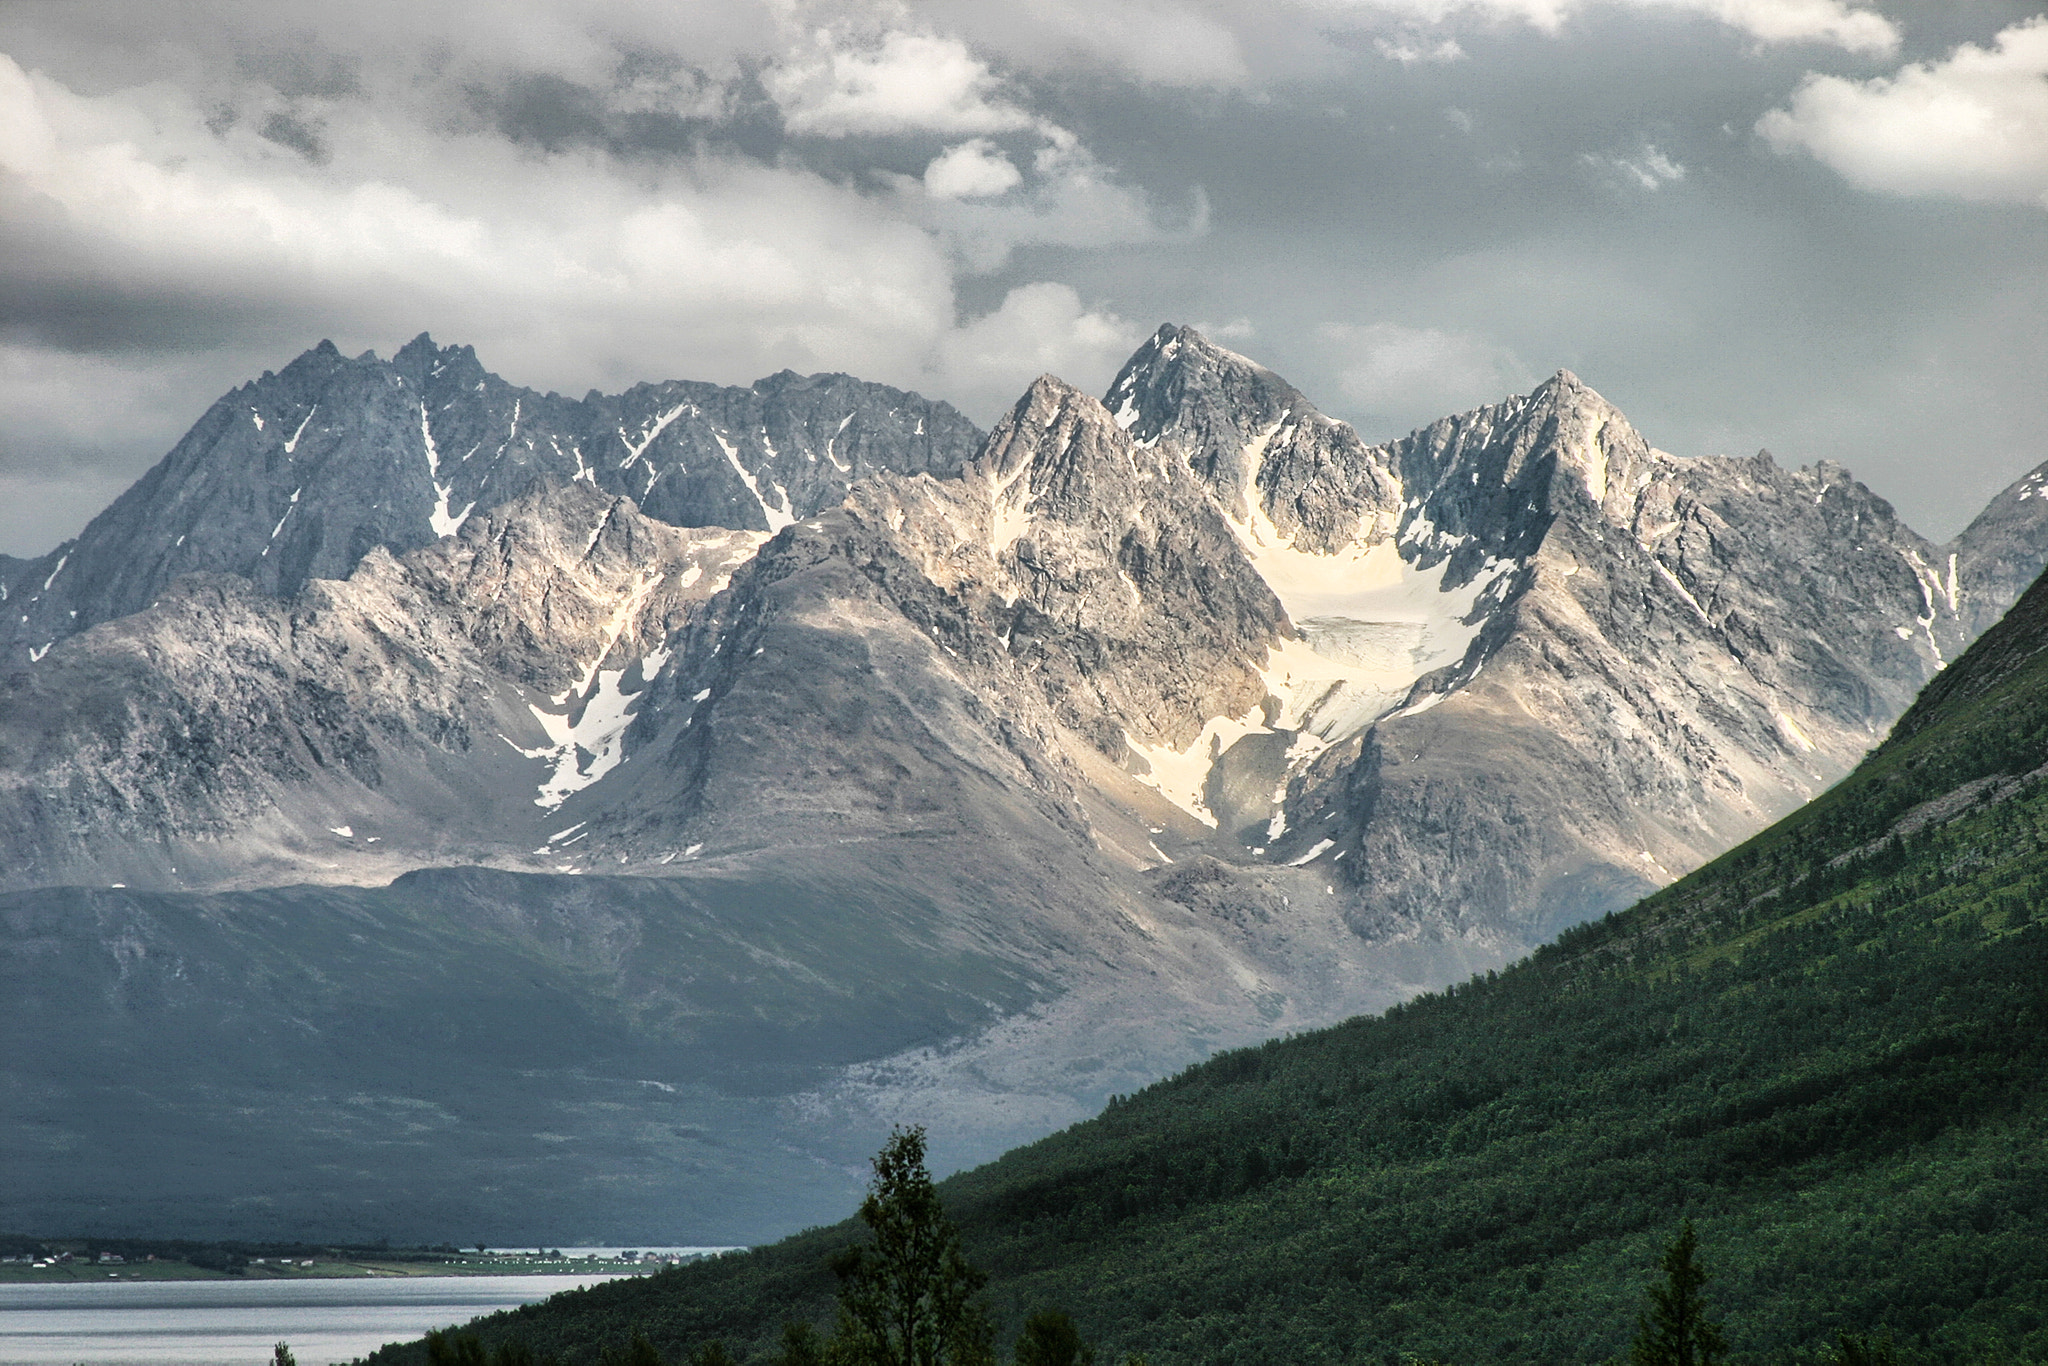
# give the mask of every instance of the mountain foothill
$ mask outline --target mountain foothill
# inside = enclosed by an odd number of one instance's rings
[[[2048,562],[2048,473],[2020,480],[1948,545],[1927,542],[1841,466],[1664,453],[1574,374],[1376,445],[1257,363],[1171,324],[1143,344],[1099,400],[1047,375],[985,433],[948,404],[846,376],[778,374],[745,388],[673,381],[576,399],[519,388],[422,335],[387,360],[320,347],[221,398],[164,459],[72,540],[36,560],[0,557],[0,928],[9,978],[0,1203],[19,1226],[108,1233],[485,1239],[759,1241],[844,1211],[892,1125],[924,1124],[942,1167],[983,1161],[1213,1054],[1391,1007],[1650,897],[1832,788]]]

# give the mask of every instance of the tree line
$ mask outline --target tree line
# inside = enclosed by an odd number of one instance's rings
[[[786,1321],[775,1366],[997,1366],[994,1320],[978,1296],[988,1277],[970,1263],[926,1166],[926,1133],[914,1127],[897,1130],[873,1162],[873,1177],[858,1214],[870,1241],[848,1245],[829,1259],[838,1287],[835,1322],[829,1336],[805,1319]],[[1625,1366],[1719,1366],[1729,1351],[1723,1327],[1710,1314],[1704,1288],[1710,1279],[1693,1222],[1687,1219],[1660,1259],[1661,1278],[1648,1286]],[[1013,1366],[1094,1366],[1096,1354],[1069,1313],[1049,1306],[1029,1315],[1009,1354]],[[507,1338],[488,1352],[474,1333],[432,1332],[426,1338],[428,1366],[560,1366],[553,1353],[537,1356],[519,1338]],[[637,1329],[624,1347],[605,1349],[598,1366],[740,1366],[722,1340],[711,1338],[674,1363]],[[1898,1351],[1889,1336],[1840,1333],[1826,1366],[1900,1366]],[[278,1343],[273,1366],[294,1366],[288,1344]],[[1120,1366],[1148,1366],[1143,1353],[1128,1353]],[[1449,1366],[1411,1357],[1409,1366]],[[1617,1356],[1601,1366],[1624,1366]]]

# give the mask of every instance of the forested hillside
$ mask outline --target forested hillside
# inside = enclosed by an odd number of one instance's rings
[[[1694,1219],[1735,1360],[1820,1360],[1840,1333],[1889,1331],[1905,1361],[2048,1361],[2048,915],[2039,915],[2048,869],[2048,592],[2039,584],[1901,720],[1893,737],[1835,790],[1706,868],[1626,912],[1579,927],[1517,966],[1366,1020],[1218,1057],[940,1188],[979,1265],[1006,1342],[1033,1309],[1063,1306],[1105,1354],[1140,1350],[1153,1362],[1595,1362],[1626,1348],[1660,1251],[1686,1217]],[[854,1236],[850,1225],[481,1321],[481,1337],[589,1361],[640,1330],[675,1358],[720,1338],[741,1358],[773,1355],[785,1319],[829,1320],[832,1284],[825,1257]],[[422,1360],[418,1344],[377,1359]]]

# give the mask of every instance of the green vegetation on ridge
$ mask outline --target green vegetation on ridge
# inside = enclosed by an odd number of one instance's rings
[[[1644,1282],[1683,1218],[1695,1224],[1731,1362],[1836,1360],[1875,1333],[1905,1362],[2048,1361],[2048,914],[2040,918],[2048,866],[2048,595],[2039,584],[1904,718],[1892,739],[1839,787],[1727,856],[1627,912],[1577,928],[1515,968],[1329,1030],[1223,1055],[940,1187],[1004,1332],[1046,1305],[1061,1305],[1105,1352],[1143,1351],[1154,1363],[1598,1362],[1627,1349]],[[639,1330],[672,1358],[719,1338],[743,1358],[773,1359],[784,1320],[827,1321],[833,1288],[825,1259],[855,1235],[845,1227],[479,1321],[479,1333],[589,1361]],[[378,1361],[418,1360],[418,1345],[379,1353]]]

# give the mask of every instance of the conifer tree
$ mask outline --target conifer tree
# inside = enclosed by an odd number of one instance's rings
[[[925,1164],[925,1134],[923,1128],[897,1129],[873,1163],[874,1177],[858,1214],[873,1236],[871,1245],[849,1247],[832,1262],[840,1281],[838,1324],[827,1355],[836,1366],[993,1366],[993,1327],[973,1298],[987,1278],[966,1261],[956,1230],[945,1214]]]
[[[1030,1315],[1014,1347],[1014,1366],[1093,1366],[1094,1349],[1083,1342],[1077,1326],[1069,1315],[1057,1309],[1049,1309]]]
[[[1665,1280],[1648,1288],[1649,1311],[1640,1317],[1630,1356],[1633,1366],[1713,1366],[1727,1350],[1720,1326],[1707,1318],[1702,1289],[1709,1276],[1697,1259],[1697,1236],[1689,1219],[1683,1223],[1679,1237],[1669,1245],[1661,1261]]]
[[[825,1344],[815,1327],[810,1322],[793,1321],[785,1323],[782,1339],[782,1354],[778,1366],[825,1366]]]

